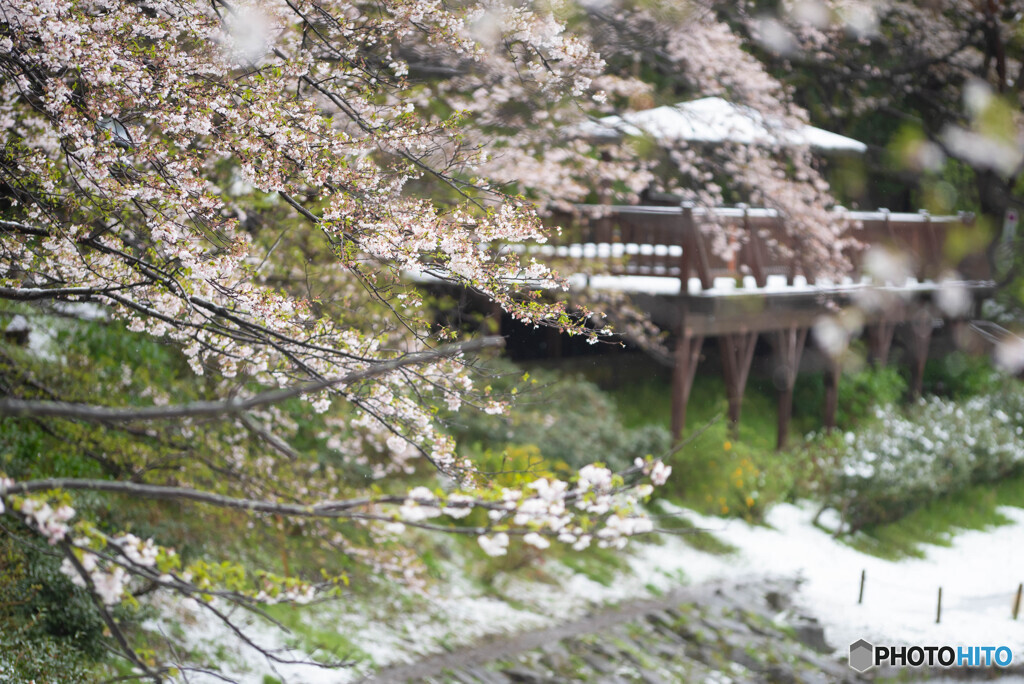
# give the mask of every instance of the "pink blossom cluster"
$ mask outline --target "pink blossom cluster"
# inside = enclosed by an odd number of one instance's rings
[[[75,585],[84,588],[91,588],[105,605],[114,605],[120,602],[130,580],[130,574],[121,566],[101,563],[96,555],[85,551],[79,559],[79,563],[86,574],[85,578],[69,559],[65,558],[60,567],[61,572],[70,578]]]
[[[27,497],[21,500],[17,509],[25,522],[37,531],[52,545],[56,544],[64,539],[70,529],[68,523],[75,515],[75,509],[65,503],[53,506],[43,498]]]
[[[73,541],[71,553],[74,553],[81,570],[68,558],[63,559],[60,570],[78,586],[85,588],[92,587],[105,605],[115,605],[121,601],[135,570],[156,568],[159,550],[152,539],[143,540],[130,533],[109,538],[92,531],[88,536],[78,537]],[[105,555],[93,552],[99,547],[104,547]],[[173,579],[167,575],[166,580]]]

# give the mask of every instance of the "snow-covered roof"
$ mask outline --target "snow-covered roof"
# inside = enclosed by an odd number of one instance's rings
[[[768,120],[759,112],[749,107],[734,104],[718,97],[706,97],[701,99],[603,118],[599,120],[586,122],[576,127],[575,133],[584,137],[603,139],[613,139],[626,135],[647,135],[666,142],[679,141],[794,146],[807,144],[818,150],[864,153],[868,147],[862,142],[809,125],[803,125],[796,129]]]

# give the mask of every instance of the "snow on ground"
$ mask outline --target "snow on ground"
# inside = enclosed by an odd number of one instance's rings
[[[575,619],[598,606],[649,594],[645,584],[628,577],[607,587],[554,562],[544,568],[555,583],[540,583],[514,579],[498,580],[496,588],[507,601],[484,593],[454,563],[447,566],[447,579],[427,591],[426,595],[398,595],[369,602],[327,602],[306,613],[306,622],[319,631],[337,631],[376,666],[409,662],[440,651],[470,645],[488,636],[518,633]],[[370,663],[364,662],[352,669],[330,670],[308,665],[271,663],[241,641],[213,615],[193,603],[160,605],[162,618],[146,624],[149,629],[174,634],[173,622],[183,626],[183,645],[220,663],[222,670],[243,684],[260,684],[265,673],[295,684],[339,684],[356,680],[368,672]],[[250,637],[264,649],[277,650],[296,644],[296,640],[262,620],[236,612],[234,616]],[[636,559],[636,567],[643,567],[651,584],[664,588],[680,584],[678,577],[668,578]],[[190,682],[217,682],[216,677],[190,673]],[[302,652],[277,653],[287,659],[304,659]]]
[[[799,576],[805,579],[795,604],[823,622],[828,640],[842,654],[852,641],[863,637],[876,644],[1007,645],[1017,654],[1024,653],[1024,621],[1011,621],[1011,607],[1018,583],[1024,580],[1024,509],[999,509],[1013,523],[986,531],[964,531],[954,536],[950,548],[926,546],[926,558],[892,562],[875,558],[838,542],[827,532],[810,524],[815,510],[809,505],[778,504],[768,513],[768,527],[710,517],[666,506],[737,549],[735,554],[720,557],[695,550],[677,536],[656,544],[634,543],[629,572],[607,587],[553,562],[544,569],[556,582],[540,583],[514,579],[498,580],[495,589],[505,600],[487,594],[464,575],[456,562],[448,566],[448,580],[431,589],[425,597],[398,596],[372,604],[341,602],[323,604],[306,618],[320,631],[336,630],[378,665],[411,661],[434,652],[469,645],[487,636],[516,633],[577,618],[599,605],[650,596],[683,584],[730,577]],[[244,682],[259,682],[274,670],[204,613],[193,613],[183,620],[187,642],[210,653],[231,654],[224,662]],[[306,666],[277,666],[276,675],[285,681],[312,684],[354,681],[367,672],[367,663],[352,670],[332,671]],[[288,643],[288,637],[266,624],[251,623],[250,628],[260,643],[277,648]],[[943,587],[942,623],[935,625],[937,587]],[[856,604],[861,570],[867,577],[864,604]]]
[[[1006,506],[999,512],[1015,522],[986,531],[961,531],[953,537],[951,547],[925,546],[926,558],[890,562],[868,555],[832,540],[830,534],[810,524],[815,510],[808,506],[777,505],[769,512],[767,528],[686,513],[694,522],[740,550],[725,572],[757,572],[773,575],[800,575],[806,580],[796,601],[825,625],[828,641],[840,651],[861,637],[874,643],[954,645],[1007,645],[1017,654],[1024,652],[1024,619],[1014,622],[1010,614],[1018,585],[1024,578],[1024,510]],[[935,625],[938,587],[943,589],[942,622]],[[861,570],[867,572],[863,605],[857,604]]]

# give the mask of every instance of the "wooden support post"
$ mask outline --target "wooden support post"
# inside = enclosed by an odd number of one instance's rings
[[[783,449],[788,439],[789,424],[792,414],[793,391],[803,349],[805,345],[808,329],[791,326],[785,329],[773,332],[772,339],[775,352],[776,366],[773,376],[774,383],[779,392],[778,399],[778,412],[777,449]]]
[[[883,318],[876,323],[867,326],[869,357],[870,362],[877,367],[883,367],[887,365],[896,326],[895,321]]]
[[[936,614],[936,624],[939,624],[941,622],[942,602],[942,588],[941,585],[938,589],[937,611]]]
[[[825,388],[824,427],[828,430],[836,428],[836,416],[838,404],[838,388],[841,372],[841,367],[838,359],[831,356],[826,353],[826,366],[824,382]]]
[[[734,434],[738,431],[738,427],[743,397],[749,373],[758,336],[756,332],[724,334],[718,337],[721,351],[723,372],[725,378],[728,401],[728,411],[731,428]]]
[[[1022,595],[1024,592],[1024,583],[1020,583],[1017,590],[1013,607],[1012,616],[1013,620],[1017,620],[1021,603]]]
[[[909,321],[909,334],[908,345],[911,361],[911,396],[916,399],[921,396],[923,388],[923,377],[933,329],[933,319],[928,309],[923,309]]]
[[[862,569],[860,581],[860,586],[858,600],[858,604],[862,604],[863,602],[864,593],[866,577],[866,570]]]
[[[674,363],[672,371],[672,433],[674,444],[679,442],[685,429],[686,413],[688,403],[704,338],[700,336],[694,336],[682,329],[676,340],[674,352]]]

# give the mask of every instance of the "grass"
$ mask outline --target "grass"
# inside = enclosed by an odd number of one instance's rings
[[[771,384],[752,377],[745,395],[738,430],[733,430],[726,419],[727,403],[724,383],[719,377],[710,374],[696,376],[689,403],[684,438],[690,440],[670,461],[677,472],[663,493],[678,503],[706,514],[734,516],[758,522],[771,504],[792,499],[799,488],[803,474],[798,453],[802,443],[801,435],[805,428],[817,427],[815,416],[795,415],[791,431],[791,447],[783,451],[776,451],[776,397]],[[669,425],[671,421],[671,387],[667,374],[637,373],[630,382],[608,390],[615,400],[625,426]]]
[[[983,530],[1013,522],[997,510],[1002,506],[1024,507],[1024,473],[993,484],[978,484],[951,495],[939,498],[897,521],[864,529],[847,541],[852,547],[885,559],[894,560],[924,556],[923,545],[949,546],[957,530]]]
[[[735,547],[719,539],[712,534],[698,527],[686,517],[677,513],[652,515],[656,522],[656,526],[660,529],[667,530],[669,534],[678,534],[685,543],[695,549],[707,553],[718,555],[725,555],[735,552]]]
[[[770,505],[807,495],[812,477],[802,435],[820,428],[821,378],[812,376],[798,377],[789,450],[776,451],[776,398],[771,383],[753,376],[747,386],[738,432],[731,430],[725,418],[727,404],[724,383],[716,374],[706,373],[696,376],[688,407],[685,436],[691,440],[670,461],[676,472],[660,495],[674,502],[706,514],[733,516],[759,522]],[[994,484],[980,484],[936,500],[895,522],[868,528],[846,540],[853,547],[886,559],[922,557],[925,544],[948,545],[958,529],[982,530],[1012,522],[998,511],[1001,506],[1024,507],[1024,473]],[[619,369],[576,367],[571,370],[590,377],[614,397],[623,426],[631,428],[653,425],[668,426],[671,421],[671,389],[668,369],[636,359],[627,359]],[[900,390],[891,368],[846,380],[844,399],[850,404],[841,408],[848,423],[853,423],[877,399],[893,400]],[[973,371],[953,378],[933,361],[928,369],[942,381],[931,382],[929,387],[962,397],[991,389],[991,370],[981,361]],[[698,531],[690,521],[668,514],[659,518],[657,526],[682,532],[685,541],[696,548],[714,553],[728,553],[731,549],[710,534]]]
[[[302,649],[320,662],[351,661],[370,661],[369,656],[356,647],[343,635],[329,626],[329,621],[325,622],[316,618],[316,613],[323,608],[315,604],[302,606],[282,603],[263,607],[266,612],[291,632]]]
[[[583,552],[576,552],[569,550],[564,550],[559,554],[555,554],[560,562],[574,571],[604,586],[611,586],[621,573],[628,571],[629,565],[622,553],[607,549],[602,549],[594,546]]]

